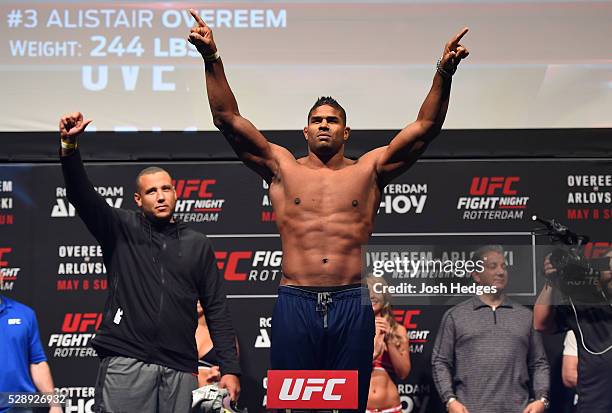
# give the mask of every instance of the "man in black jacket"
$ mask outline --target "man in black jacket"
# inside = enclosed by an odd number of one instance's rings
[[[109,290],[102,323],[92,344],[101,358],[96,387],[96,411],[151,412],[188,412],[191,404],[191,391],[196,388],[197,356],[195,333],[197,324],[196,301],[202,302],[213,343],[219,357],[221,374],[220,387],[227,388],[233,400],[237,399],[240,389],[238,376],[240,372],[235,343],[235,338],[211,244],[206,237],[172,218],[177,196],[167,171],[156,167],[144,169],[137,177],[137,191],[133,198],[141,211],[131,211],[110,207],[89,182],[77,148],[77,138],[92,120],[84,121],[82,113],[73,113],[60,119],[61,160],[68,198],[89,230],[101,245],[107,270]]]

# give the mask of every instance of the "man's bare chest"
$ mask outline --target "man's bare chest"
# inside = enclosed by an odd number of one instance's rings
[[[272,202],[296,209],[325,211],[358,210],[362,211],[366,208],[372,207],[377,197],[378,191],[375,178],[371,172],[352,166],[337,170],[320,170],[299,166],[283,171],[275,180],[270,187],[270,197]]]

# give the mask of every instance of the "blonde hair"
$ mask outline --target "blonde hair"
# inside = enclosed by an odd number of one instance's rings
[[[378,293],[374,292],[373,287],[374,284],[380,284],[386,286],[388,285],[384,278],[370,275],[365,278],[365,282],[371,294],[382,296],[382,308],[379,315],[383,317],[388,321],[390,327],[390,331],[388,334],[392,338],[394,345],[399,346],[401,343],[400,336],[397,331],[399,324],[395,319],[393,315],[391,302],[389,294],[386,291],[382,293]]]

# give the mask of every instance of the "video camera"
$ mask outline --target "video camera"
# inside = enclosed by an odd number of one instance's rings
[[[584,247],[590,240],[588,236],[576,234],[565,226],[554,220],[548,220],[533,216],[532,220],[544,224],[545,228],[536,229],[536,233],[540,235],[548,235],[555,244],[561,244],[565,246],[556,248],[550,254],[549,259],[552,265],[556,270],[555,274],[547,277],[551,283],[566,295],[578,301],[592,303],[601,301],[602,297],[599,287],[599,272],[609,270],[609,258],[597,259],[587,259],[583,254]]]

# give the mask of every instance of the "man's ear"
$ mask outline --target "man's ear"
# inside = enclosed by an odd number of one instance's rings
[[[308,140],[307,131],[308,131],[308,127],[306,125],[303,129],[303,132],[305,140]]]
[[[471,275],[472,279],[477,283],[479,284],[481,283],[481,279],[479,273],[475,272],[472,272]]]
[[[348,140],[350,134],[351,128],[349,127],[345,127],[344,134],[344,139],[345,141]]]
[[[142,201],[141,197],[139,193],[135,192],[134,195],[134,200],[138,207],[141,208],[142,206]]]

